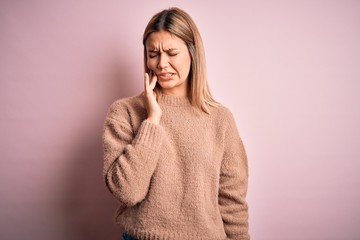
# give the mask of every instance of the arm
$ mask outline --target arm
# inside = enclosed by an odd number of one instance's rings
[[[109,113],[105,121],[103,137],[104,159],[104,175],[107,186],[112,193],[122,203],[127,206],[133,206],[144,199],[149,189],[150,181],[156,166],[159,156],[162,140],[162,131],[161,127],[146,120],[142,122],[135,136],[134,136],[127,111],[124,106],[119,106],[119,104],[114,104],[110,109]]]
[[[132,206],[143,200],[147,194],[150,185],[150,181],[157,164],[163,136],[161,127],[159,125],[162,111],[155,97],[154,90],[157,80],[156,75],[152,75],[150,79],[149,74],[145,74],[144,79],[144,91],[143,95],[147,113],[147,119],[143,121],[139,128],[135,137],[132,131],[129,114],[125,106],[119,106],[117,103],[113,104],[106,119],[105,124],[103,137],[104,157],[104,173],[105,181],[109,189],[119,200],[125,206]]]
[[[246,199],[248,180],[248,168],[246,152],[237,130],[235,122],[231,114],[230,113],[228,120],[228,125],[225,131],[225,141],[223,162],[222,163],[220,176],[219,199],[219,206],[223,221],[225,231],[227,235],[227,239],[246,240],[250,239],[248,232],[248,208]]]

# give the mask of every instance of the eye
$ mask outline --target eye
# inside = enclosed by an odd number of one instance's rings
[[[179,54],[176,52],[169,52],[168,55],[171,56],[175,56]]]
[[[147,56],[149,56],[149,58],[153,58],[157,57],[158,54],[156,53],[151,53]]]
[[[148,58],[154,58],[158,56],[159,55],[159,51],[155,49],[149,49],[147,50]]]

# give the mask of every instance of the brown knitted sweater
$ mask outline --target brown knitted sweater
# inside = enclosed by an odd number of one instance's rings
[[[147,115],[142,96],[138,96],[119,100],[112,104],[105,121],[103,138],[104,148],[104,175],[107,186],[120,203],[120,207],[116,214],[116,221],[131,235],[141,240],[183,239],[206,240],[235,239],[248,240],[248,207],[245,199],[247,190],[248,176],[247,157],[232,115],[224,106],[212,107],[209,114],[198,111],[192,106],[187,98],[165,95],[160,95],[158,100],[163,112],[159,126],[145,120]]]

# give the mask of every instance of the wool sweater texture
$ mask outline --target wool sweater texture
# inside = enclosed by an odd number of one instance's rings
[[[142,95],[118,100],[111,105],[105,120],[103,137],[104,157],[104,165],[103,172],[106,184],[110,191],[118,200],[120,204],[119,208],[115,215],[115,220],[126,232],[140,240],[186,239],[191,240],[216,240],[225,239],[248,240],[248,207],[246,201],[248,178],[248,170],[247,157],[233,117],[229,110],[225,106],[210,107],[210,114],[200,111],[193,107],[187,98],[167,95],[160,95],[158,101],[163,113],[159,124],[154,124],[146,120],[147,114]]]

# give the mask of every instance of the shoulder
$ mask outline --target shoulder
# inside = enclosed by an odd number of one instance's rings
[[[239,129],[234,116],[231,110],[227,107],[221,104],[217,104],[219,105],[212,107],[209,115],[214,126],[220,131],[224,133],[229,134],[229,133],[234,134],[238,133],[238,129]]]
[[[220,121],[227,124],[230,122],[234,121],[234,117],[230,109],[227,107],[221,104],[216,105],[218,106],[211,107],[210,112],[210,116],[218,121]]]
[[[133,114],[139,115],[140,114],[145,111],[145,108],[143,102],[142,96],[140,93],[140,95],[129,97],[119,99],[113,102],[109,107],[107,117],[116,119],[120,116],[122,117],[129,116]]]
[[[141,94],[135,96],[123,98],[118,99],[111,104],[110,106],[110,110],[115,110],[120,109],[125,107],[127,108],[131,108],[142,107],[143,105],[142,95]]]

